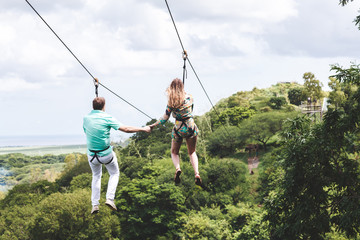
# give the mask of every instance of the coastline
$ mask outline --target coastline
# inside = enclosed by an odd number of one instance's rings
[[[40,155],[52,154],[53,155],[68,154],[73,153],[80,153],[84,154],[87,152],[86,145],[86,138],[85,133],[81,135],[38,135],[16,136],[0,136],[0,155],[16,153],[20,153],[31,156]],[[111,142],[118,143],[126,145],[127,140],[123,141],[124,137],[118,133],[116,132],[111,134]]]
[[[86,144],[75,144],[73,145],[55,145],[23,146],[14,146],[0,147],[0,155],[11,154],[19,153],[31,156],[40,155],[40,156],[48,154],[56,155],[65,154],[75,153],[80,153],[85,154],[86,152]]]
[[[85,135],[26,135],[22,136],[0,136],[0,148],[9,147],[25,147],[46,146],[54,146],[73,145],[77,145],[86,144],[86,139]]]

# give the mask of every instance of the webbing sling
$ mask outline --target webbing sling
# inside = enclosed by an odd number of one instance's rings
[[[94,153],[94,154],[91,160],[89,161],[92,162],[96,157],[96,160],[101,164],[105,164],[99,160],[99,156],[97,154],[106,150],[110,148],[110,146],[108,146],[108,147],[102,150],[97,151],[93,150],[91,150],[89,149],[90,152]],[[106,165],[112,162],[112,161],[114,157],[113,156],[109,162],[104,165]]]

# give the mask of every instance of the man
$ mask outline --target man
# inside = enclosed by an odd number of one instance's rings
[[[105,204],[113,210],[117,210],[116,206],[114,202],[115,194],[119,179],[119,170],[117,158],[110,145],[110,132],[111,128],[129,133],[140,132],[140,131],[149,133],[151,130],[149,126],[141,127],[125,126],[110,115],[105,112],[105,99],[102,97],[96,97],[93,101],[93,110],[88,115],[84,117],[83,124],[83,128],[87,138],[88,158],[92,173],[92,194],[91,199],[93,207],[91,213],[98,213],[99,211],[100,190],[101,186],[102,164],[104,164],[110,175],[107,190]]]

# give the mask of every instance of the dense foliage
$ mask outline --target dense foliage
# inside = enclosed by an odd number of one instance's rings
[[[32,183],[36,182],[40,180],[46,180],[53,181],[58,178],[63,169],[66,155],[53,155],[33,156],[29,156],[19,153],[15,153],[11,154],[0,155],[0,184],[4,186],[11,187],[17,184],[21,184]]]
[[[309,118],[299,117],[288,121],[283,133],[283,143],[281,149],[277,154],[277,168],[283,169],[282,173],[274,177],[278,185],[269,192],[265,203],[267,211],[266,218],[269,222],[270,235],[274,239],[324,239],[326,235],[333,228],[351,238],[358,237],[360,230],[360,198],[359,194],[360,188],[359,142],[360,102],[360,66],[352,65],[350,69],[343,69],[337,66],[332,67],[337,73],[334,77],[347,89],[352,89],[341,103],[337,102],[336,106],[330,107],[322,122],[313,124]]]
[[[64,162],[66,155],[53,155],[33,156],[29,156],[19,153],[13,153],[15,154],[10,154],[0,155],[0,167],[9,168],[15,167],[20,168],[30,164],[51,164]]]

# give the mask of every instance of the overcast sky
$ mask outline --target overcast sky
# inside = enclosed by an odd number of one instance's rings
[[[339,0],[221,0],[168,0],[184,46],[199,77],[214,104],[222,98],[227,97],[239,91],[246,91],[255,88],[265,88],[282,81],[295,81],[303,84],[302,76],[306,72],[311,72],[327,87],[330,65],[336,63],[347,67],[352,62],[359,63],[360,49],[360,32],[353,22],[360,8],[360,1],[353,2],[344,7],[338,6]],[[85,0],[28,0],[37,10],[92,74],[106,86],[153,118],[159,118],[165,110],[166,102],[165,90],[174,77],[182,78],[182,50],[164,0],[107,0],[103,1]],[[95,95],[92,80],[88,74],[28,5],[25,0],[0,0],[0,104],[2,111],[0,118],[0,136],[71,134],[82,135],[82,117],[91,111],[91,102]],[[99,94],[107,99],[107,111],[126,125],[144,125],[150,119],[104,89],[100,87]],[[188,77],[185,82],[186,91],[193,94],[195,101],[195,114],[200,115],[212,108],[193,72],[188,67]]]

